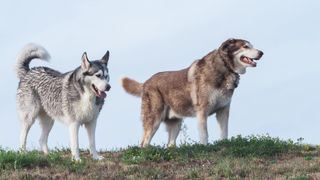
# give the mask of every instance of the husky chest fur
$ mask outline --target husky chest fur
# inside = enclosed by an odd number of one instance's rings
[[[74,97],[69,97],[68,98],[68,93],[63,96],[68,99],[69,98],[69,101],[73,102],[73,106],[68,105],[70,104],[65,104],[68,110],[68,111],[63,113],[65,114],[63,115],[72,116],[72,118],[68,117],[62,117],[62,119],[64,119],[69,120],[67,119],[73,120],[77,119],[79,122],[84,123],[91,121],[97,118],[98,115],[100,110],[101,109],[104,102],[104,99],[100,99],[94,94],[90,93],[91,89],[86,87],[84,87],[81,96],[80,94]],[[68,113],[68,112],[72,112],[73,113]]]
[[[140,83],[134,80],[127,78],[122,79],[122,84],[125,90],[132,95],[141,96],[142,100],[141,113],[143,124],[144,133],[141,142],[141,146],[147,146],[158,128],[161,122],[166,123],[168,134],[168,146],[174,145],[180,130],[181,122],[184,117],[196,116],[198,120],[198,126],[200,139],[200,143],[205,144],[208,142],[207,121],[208,116],[215,113],[221,130],[220,138],[227,138],[228,132],[228,121],[230,104],[233,93],[239,82],[239,74],[244,74],[247,67],[255,67],[257,62],[253,61],[260,59],[263,54],[262,51],[255,49],[248,41],[239,39],[230,39],[222,43],[218,49],[212,51],[201,59],[194,62],[188,68],[178,71],[161,72],[154,75],[144,83]]]
[[[35,58],[48,59],[49,55],[43,47],[37,45],[31,44],[26,46],[18,56],[17,73],[20,80],[17,93],[17,107],[21,122],[21,128],[20,139],[21,147],[24,151],[26,147],[26,140],[29,129],[38,117],[42,129],[42,133],[39,141],[42,150],[46,153],[48,153],[47,141],[49,133],[55,120],[60,120],[69,127],[72,157],[76,160],[80,160],[78,142],[78,130],[80,125],[84,124],[88,133],[90,148],[91,153],[95,159],[101,159],[95,148],[95,134],[96,120],[103,105],[106,95],[105,91],[109,91],[111,87],[109,84],[109,75],[107,66],[109,57],[109,52],[106,53],[101,60],[89,61],[86,52],[82,55],[81,66],[72,71],[63,74],[55,70],[45,67],[35,67],[29,70],[29,62]]]

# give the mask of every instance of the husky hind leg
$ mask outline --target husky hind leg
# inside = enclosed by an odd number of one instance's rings
[[[54,119],[53,121],[45,112],[41,112],[39,116],[39,122],[42,129],[42,132],[39,140],[40,148],[45,154],[48,154],[48,148],[47,144],[48,136],[51,130],[54,123]]]
[[[22,121],[21,120],[20,137],[20,148],[22,151],[26,151],[26,142],[28,133],[31,127],[34,123],[35,119],[35,117],[30,117],[30,115],[26,114],[24,114],[19,116],[24,117]]]
[[[20,138],[20,147],[22,151],[26,151],[26,142],[28,133],[35,120],[39,113],[40,107],[40,102],[36,96],[31,92],[33,91],[24,91],[23,94],[17,94],[17,107],[19,116],[21,121]]]

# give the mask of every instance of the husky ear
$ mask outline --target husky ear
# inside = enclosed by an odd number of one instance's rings
[[[90,68],[91,64],[89,60],[88,59],[87,54],[85,51],[82,56],[82,60],[81,67],[83,70],[86,70]]]
[[[108,50],[104,56],[103,56],[101,60],[102,62],[103,63],[107,65],[108,64],[109,56],[109,52]]]

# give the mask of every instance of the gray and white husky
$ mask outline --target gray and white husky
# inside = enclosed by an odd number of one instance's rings
[[[20,80],[17,91],[17,108],[21,121],[20,146],[22,150],[26,150],[26,143],[27,135],[36,118],[39,119],[42,130],[41,136],[39,141],[40,147],[46,155],[48,152],[47,139],[55,119],[59,120],[68,126],[70,134],[70,142],[72,157],[75,160],[80,161],[78,139],[78,134],[79,126],[84,124],[88,134],[90,152],[94,159],[103,159],[96,150],[95,143],[95,133],[97,118],[102,107],[106,96],[106,91],[110,91],[108,67],[109,53],[108,50],[101,60],[89,61],[86,52],[82,56],[81,66],[72,71],[65,73],[61,73],[47,67],[37,67],[29,68],[29,64],[33,59],[38,58],[47,61],[50,57],[48,52],[41,46],[33,44],[29,44],[22,49],[17,58],[17,66],[16,72]]]

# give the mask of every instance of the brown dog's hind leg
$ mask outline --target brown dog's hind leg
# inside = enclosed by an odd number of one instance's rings
[[[177,145],[176,144],[176,140],[181,128],[182,123],[182,119],[178,118],[174,118],[170,119],[167,119],[164,121],[166,125],[166,128],[168,132],[168,142],[167,146],[169,147]]]
[[[141,106],[142,112],[143,130],[144,130],[142,139],[141,143],[141,147],[145,147],[149,145],[152,138],[159,127],[161,122],[163,118],[164,105],[162,99],[162,98],[158,91],[148,90],[150,91],[148,91],[142,95],[142,108]]]

